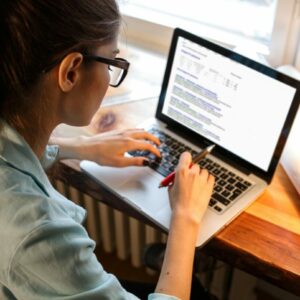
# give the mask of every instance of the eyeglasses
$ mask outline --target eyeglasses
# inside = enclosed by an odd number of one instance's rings
[[[98,62],[107,64],[110,72],[110,81],[109,85],[113,87],[117,87],[122,83],[126,76],[127,75],[130,64],[126,59],[120,58],[111,59],[99,56],[89,55],[83,55],[84,59],[89,60],[97,61]]]
[[[110,81],[109,85],[113,87],[117,87],[122,83],[126,76],[127,75],[130,64],[126,59],[120,58],[111,59],[99,56],[89,55],[87,55],[83,54],[84,59],[89,60],[97,61],[98,62],[107,64],[110,72]],[[46,73],[50,71],[61,59],[58,59],[53,62],[43,69],[42,73]]]

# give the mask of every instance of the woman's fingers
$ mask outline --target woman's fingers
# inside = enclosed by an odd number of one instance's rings
[[[202,169],[201,167],[200,172],[199,174],[201,179],[206,182],[208,181],[210,174],[207,169]]]
[[[130,142],[129,140],[127,151],[142,150],[151,152],[157,156],[157,157],[161,157],[161,154],[157,147],[156,147],[150,143],[145,141],[131,140]]]
[[[144,139],[150,141],[154,143],[158,146],[160,145],[160,141],[159,138],[153,135],[146,131],[141,129],[136,129],[138,130],[127,131],[127,135],[134,139],[140,139],[138,140]]]
[[[202,178],[203,182],[208,184],[211,188],[212,187],[214,186],[215,178],[212,174],[211,175],[207,169],[200,169],[200,177]]]
[[[188,166],[190,166],[190,165],[192,161],[192,157],[190,153],[188,152],[183,152],[180,156],[178,164],[178,169],[182,168],[182,167],[184,168]]]
[[[213,185],[214,185],[215,181],[215,177],[213,175],[209,174],[208,179],[208,183],[209,183]]]

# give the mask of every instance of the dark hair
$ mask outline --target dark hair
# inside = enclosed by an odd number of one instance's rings
[[[0,117],[9,122],[10,117],[23,110],[27,110],[34,106],[30,101],[30,96],[35,86],[39,81],[44,69],[48,68],[53,62],[57,62],[72,51],[91,52],[95,47],[109,43],[117,36],[120,24],[120,14],[115,0],[0,0],[0,7],[1,26],[0,49]]]

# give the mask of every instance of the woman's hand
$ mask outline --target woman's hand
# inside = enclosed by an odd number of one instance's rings
[[[176,171],[175,180],[173,185],[169,189],[170,202],[173,212],[173,217],[183,217],[193,221],[194,222],[199,225],[207,208],[213,190],[214,182],[214,177],[208,173],[207,169],[200,169],[199,165],[195,164],[190,169],[190,165],[192,160],[190,153],[184,152],[181,156]]]
[[[162,268],[159,280],[155,290],[156,292],[175,296],[181,299],[189,299],[190,295],[192,276],[192,271],[195,252],[195,247],[200,223],[206,210],[214,185],[214,177],[209,174],[207,170],[202,169],[196,164],[189,168],[192,160],[190,153],[184,152],[181,156],[176,171],[174,183],[169,189],[170,203],[173,211],[171,221],[168,239]]]
[[[116,130],[88,137],[70,138],[52,138],[50,141],[51,144],[58,144],[60,147],[60,158],[74,158],[82,160],[83,159],[94,161],[101,165],[119,167],[147,165],[147,159],[143,157],[128,157],[124,156],[124,153],[135,150],[142,150],[149,151],[159,157],[160,157],[160,152],[154,144],[159,145],[160,143],[159,139],[151,134],[141,129],[130,129],[126,130]]]

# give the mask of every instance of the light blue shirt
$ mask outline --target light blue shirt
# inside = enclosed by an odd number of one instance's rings
[[[58,150],[58,146],[48,146],[42,159],[38,159],[24,139],[6,123],[0,134],[0,290],[0,299],[45,300],[52,300],[133,299],[138,299],[123,289],[116,277],[104,271],[94,254],[95,242],[91,240],[82,224],[86,216],[86,211],[67,199],[53,188],[46,175],[44,169],[48,167],[55,161]],[[148,299],[154,300],[178,299],[175,297],[154,293]]]

